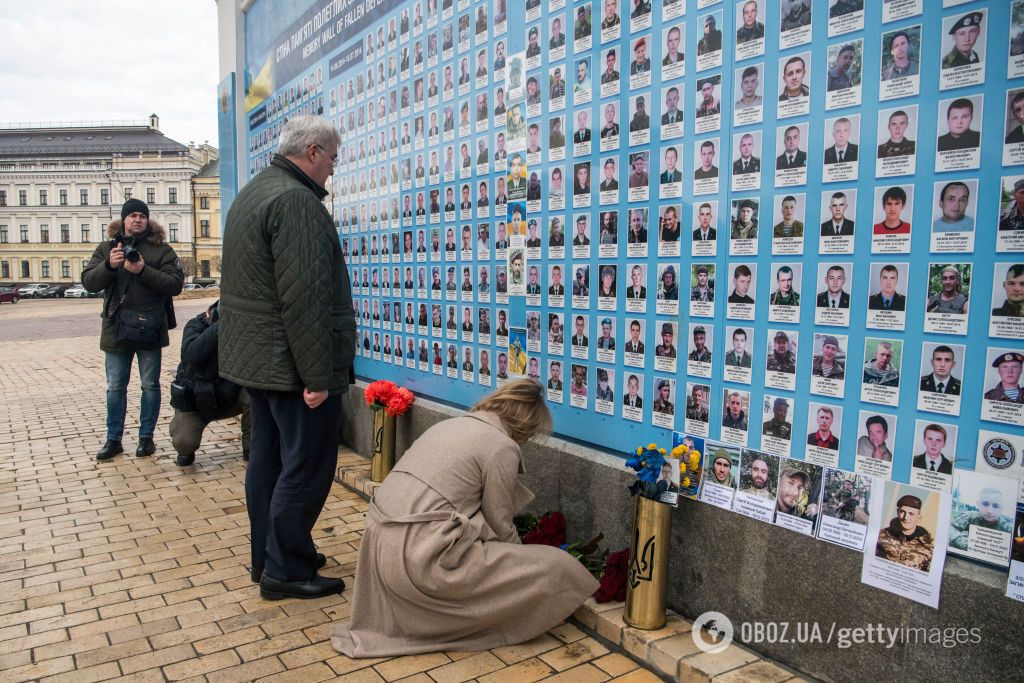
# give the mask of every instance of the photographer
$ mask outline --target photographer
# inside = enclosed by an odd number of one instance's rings
[[[100,348],[104,351],[107,387],[107,415],[106,442],[96,455],[97,460],[106,461],[123,452],[122,440],[127,404],[127,390],[133,358],[137,355],[142,388],[137,458],[155,453],[153,435],[160,408],[160,369],[162,348],[169,345],[168,330],[175,326],[171,298],[182,290],[184,276],[178,256],[166,241],[163,227],[149,219],[149,207],[138,199],[129,199],[122,207],[120,220],[111,221],[107,229],[108,241],[100,242],[82,273],[83,287],[90,292],[104,291]]]
[[[250,424],[249,399],[245,390],[218,375],[218,336],[219,328],[218,301],[186,324],[182,337],[181,358],[171,390],[171,405],[175,410],[169,429],[173,446],[177,454],[176,463],[182,467],[192,465],[204,431],[209,422],[241,415],[243,459],[249,461]]]

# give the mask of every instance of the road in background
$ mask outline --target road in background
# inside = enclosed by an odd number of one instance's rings
[[[17,304],[0,304],[0,342],[47,340],[80,337],[98,337],[100,333],[102,298],[89,299],[23,299]],[[208,298],[175,300],[176,316],[179,328],[183,328],[186,322],[216,300],[216,295]]]

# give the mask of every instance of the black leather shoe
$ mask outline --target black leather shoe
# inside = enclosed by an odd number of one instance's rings
[[[188,454],[178,454],[176,458],[176,464],[183,467],[193,465],[195,458],[195,453]]]
[[[263,573],[263,568],[252,567],[250,572],[251,583],[260,583]],[[317,561],[316,568],[318,569],[323,568],[326,564],[327,559],[325,555],[321,553],[316,553]]]
[[[307,581],[282,581],[264,574],[260,583],[260,594],[262,598],[269,600],[278,600],[292,597],[302,599],[314,599],[340,593],[346,588],[343,579],[326,577],[318,575]]]
[[[124,451],[121,441],[117,440],[107,440],[101,449],[96,453],[96,461],[105,461],[110,459]]]
[[[135,455],[138,457],[145,457],[153,455],[156,449],[155,444],[152,437],[144,437],[140,439]]]

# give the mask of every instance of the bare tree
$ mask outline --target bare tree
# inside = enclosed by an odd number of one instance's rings
[[[195,276],[197,271],[196,268],[196,261],[194,257],[183,257],[179,259],[180,261],[181,267],[187,279]]]

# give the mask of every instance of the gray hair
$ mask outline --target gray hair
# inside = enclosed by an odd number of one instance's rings
[[[341,136],[335,127],[325,118],[318,116],[304,116],[289,120],[282,131],[279,143],[278,153],[285,156],[299,156],[305,153],[306,148],[311,145],[318,145],[326,149],[330,143],[340,144]]]

